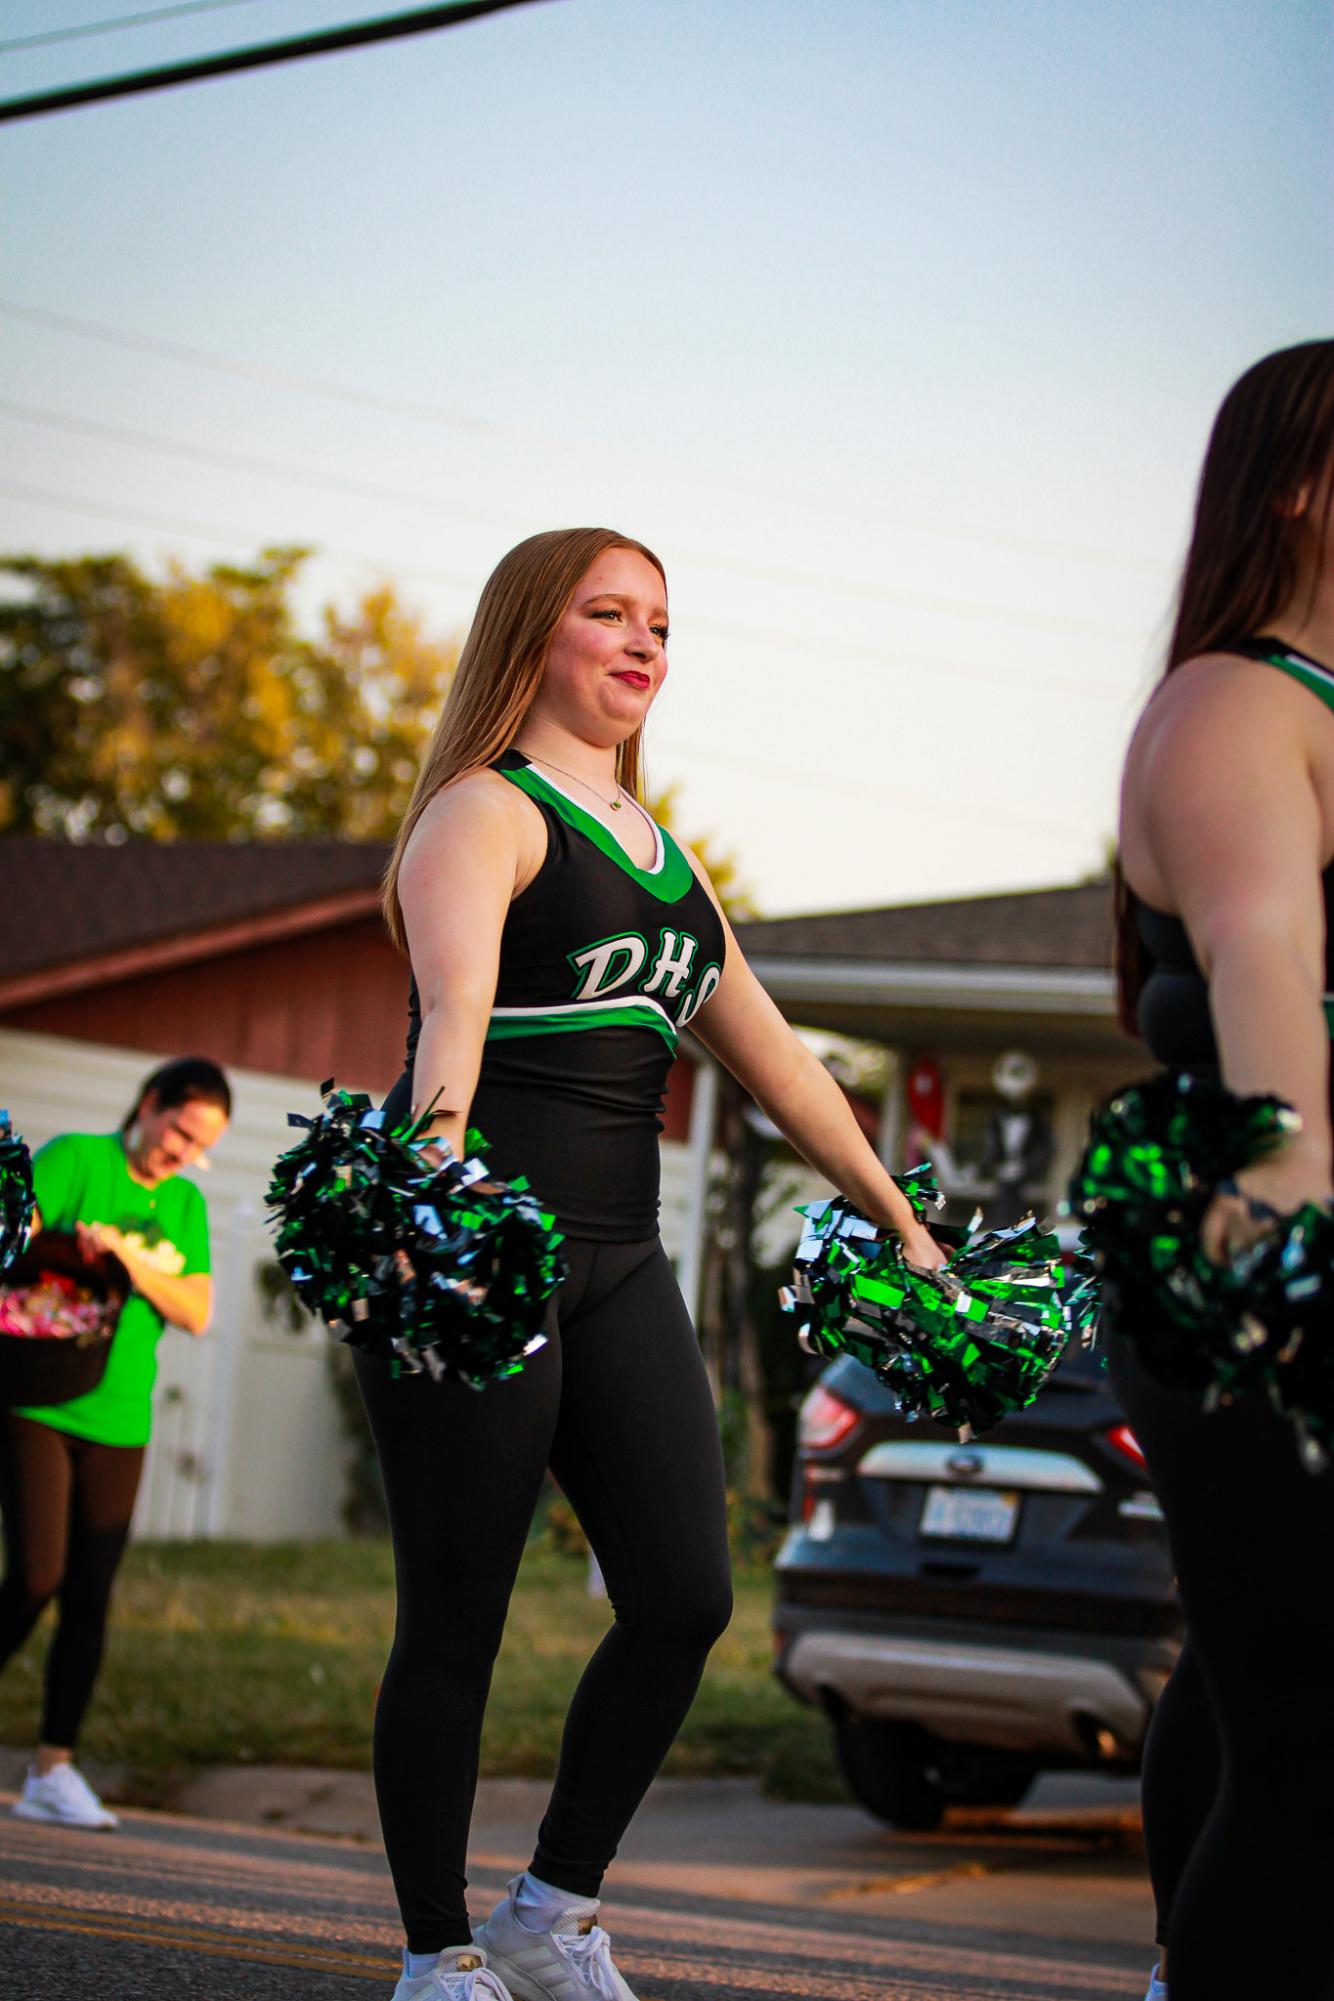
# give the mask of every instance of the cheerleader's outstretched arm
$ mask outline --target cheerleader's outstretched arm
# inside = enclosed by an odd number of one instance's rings
[[[742,1085],[803,1158],[874,1221],[897,1231],[907,1256],[914,1264],[935,1270],[946,1261],[946,1254],[925,1228],[864,1135],[841,1088],[808,1047],[798,1037],[748,965],[725,917],[726,957],[719,987],[690,1024],[692,1031]],[[713,896],[702,866],[692,854],[692,865]]]

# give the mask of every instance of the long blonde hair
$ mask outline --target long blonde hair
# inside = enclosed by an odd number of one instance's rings
[[[397,885],[405,850],[420,816],[436,793],[455,776],[489,765],[512,744],[538,689],[553,636],[580,580],[596,559],[610,548],[627,548],[645,557],[666,581],[662,561],[640,542],[606,528],[545,530],[526,539],[503,556],[484,585],[443,709],[428,747],[384,877],[382,908],[393,942],[406,951],[406,936]],[[641,791],[641,725],[617,748],[617,782],[637,798]]]

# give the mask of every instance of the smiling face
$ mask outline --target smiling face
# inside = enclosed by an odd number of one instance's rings
[[[666,676],[667,607],[664,580],[654,565],[636,551],[616,546],[603,552],[580,579],[552,638],[539,689],[530,712],[601,748],[613,748],[632,735],[643,720]]]
[[[221,1107],[202,1099],[190,1099],[181,1105],[160,1107],[152,1090],[146,1093],[125,1140],[127,1153],[136,1177],[151,1187],[184,1167],[197,1163],[206,1150],[217,1142],[229,1122]]]

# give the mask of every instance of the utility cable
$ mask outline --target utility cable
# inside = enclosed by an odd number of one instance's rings
[[[36,307],[0,295],[0,315],[88,341],[153,355],[184,365],[411,420],[565,451],[579,441],[538,432],[442,406],[382,394],[356,386],[237,360],[197,346],[113,327],[101,322]],[[1046,558],[1139,571],[1161,577],[1169,567],[1164,559],[1004,533],[993,528],[941,521],[898,510],[821,501],[806,492],[785,494],[765,485],[701,474],[699,468],[670,464],[659,455],[654,458],[655,475],[694,482],[706,476],[711,485],[827,517],[866,524],[870,521],[947,540],[961,540]],[[774,569],[775,581],[789,577],[789,570]]]
[[[509,529],[515,525],[515,512],[463,506],[440,495],[395,487],[216,447],[197,445],[132,428],[113,425],[0,397],[0,416],[74,436],[88,437],[200,465],[257,475],[311,488]]]
[[[226,543],[247,549],[279,547],[306,547],[299,538],[259,537],[255,531],[165,515],[40,486],[0,479],[0,494],[60,511],[178,534],[190,539]],[[356,551],[341,550],[322,545],[308,553],[337,566],[368,571],[386,579],[396,575],[443,584],[475,597],[479,585],[476,575],[465,576],[431,567],[402,563]]]
[[[517,6],[533,4],[533,0],[452,0],[452,4],[438,5],[273,42],[25,96],[0,102],[0,123],[15,122],[104,101],[133,96],[190,83],[450,27]]]
[[[730,771],[781,779],[794,786],[816,785],[841,792],[845,807],[860,788],[850,786],[847,766],[837,771],[804,763],[792,764],[756,757],[747,749],[719,749],[693,740],[689,746],[661,742],[655,735],[653,742],[654,754],[672,757],[687,766],[694,760],[722,764]],[[1072,830],[1069,822],[1044,821],[1012,813],[1009,809],[984,806],[974,814],[950,801],[949,816],[989,827],[999,826],[1049,843],[1055,838],[1069,840]],[[897,778],[874,796],[877,811],[888,801],[939,814],[941,803],[940,793],[928,794],[903,789]]]
[[[256,535],[204,522],[189,523],[110,503],[89,502],[78,496],[0,479],[0,494],[56,509],[159,528],[207,541],[226,542],[254,551]],[[443,583],[475,594],[478,580],[422,566],[393,564],[363,553],[322,548],[311,554],[334,565],[386,575],[391,568],[400,575]],[[1069,838],[1069,825],[1043,824],[1011,816],[1004,807],[995,811],[981,805],[976,811],[957,801],[950,806],[955,818],[982,826],[1008,825],[1015,831],[1050,841],[1054,836]],[[848,776],[758,761],[734,750],[726,755],[733,769],[742,762],[760,772],[839,790],[846,797]],[[896,801],[920,810],[939,808],[939,795],[913,794],[895,782],[891,792]],[[686,763],[691,757],[711,755],[706,749],[678,753]]]
[[[110,327],[103,323],[32,307],[0,296],[0,313],[22,322],[96,342],[167,359],[184,365],[403,418],[497,436],[508,430],[506,426],[440,406],[385,395],[320,378],[242,361],[193,345]]]
[[[200,446],[0,398],[0,416],[77,436],[87,436],[184,461],[221,468],[456,518],[514,526],[515,514],[465,508],[440,496],[402,490],[217,448]],[[719,570],[757,582],[801,586],[828,597],[861,599],[905,609],[1115,642],[1136,643],[1140,635],[1134,628],[1114,629],[1096,621],[872,583],[862,579],[756,563],[681,548],[677,560],[692,567]],[[817,646],[788,631],[718,622],[714,628],[724,635],[763,637],[765,643],[803,650]],[[1031,676],[1031,685],[1078,693],[1073,683],[1058,676]],[[855,646],[851,649],[879,662],[885,658],[880,649]],[[1013,685],[1017,677],[980,675]]]
[[[863,662],[877,669],[927,676],[939,673],[1013,690],[1023,688],[1055,696],[1122,701],[1126,691],[1100,684],[1084,685],[1023,670],[989,670],[984,663],[960,661],[936,655],[897,655],[834,635],[815,636],[692,614],[678,621],[689,631],[771,651],[778,649],[816,659],[834,657],[841,662]],[[264,537],[255,531],[144,510],[42,486],[0,480],[0,494],[56,510],[184,535],[188,539],[224,542],[252,550],[257,546],[308,546],[301,537]],[[317,559],[383,576],[394,576],[443,584],[475,596],[480,578],[357,551],[341,550],[321,542],[310,551]]]
[[[256,0],[180,0],[177,4],[63,29],[55,29],[0,41],[0,55],[90,38],[173,19],[202,14],[240,6],[256,4]]]

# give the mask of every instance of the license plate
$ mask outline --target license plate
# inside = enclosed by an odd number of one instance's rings
[[[1003,1543],[1012,1540],[1018,1513],[1019,1494],[1012,1492],[934,1486],[927,1494],[919,1529],[923,1536],[975,1540]]]

